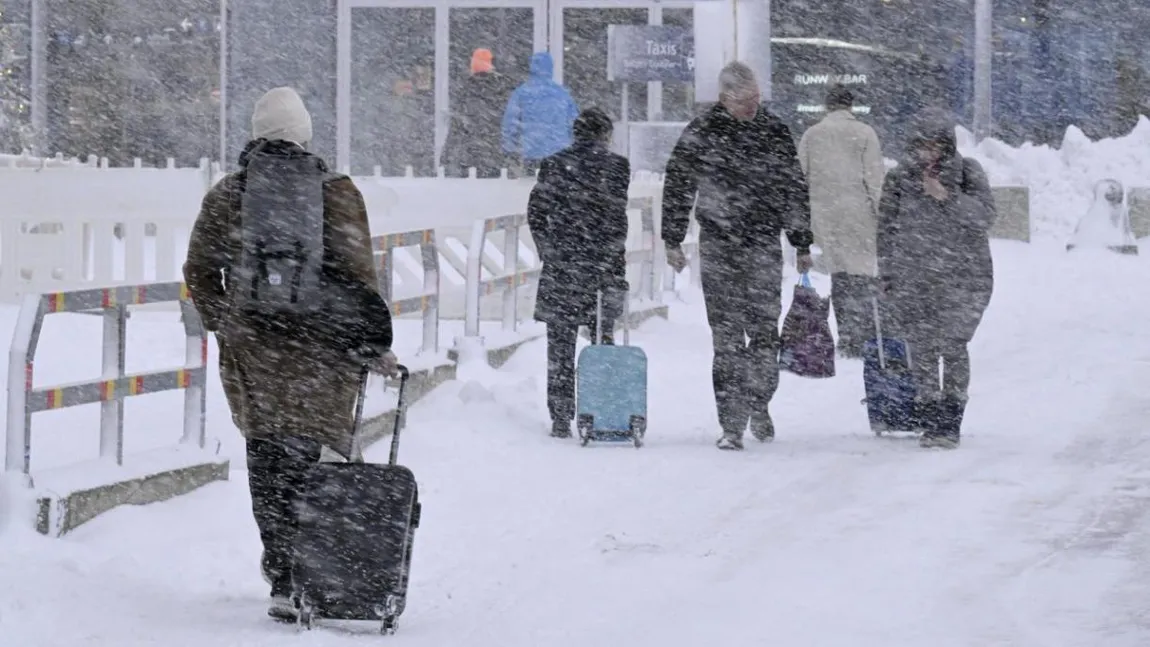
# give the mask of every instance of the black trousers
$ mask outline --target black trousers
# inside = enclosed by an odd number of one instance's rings
[[[970,357],[967,343],[961,340],[953,340],[936,337],[920,336],[909,341],[912,357],[912,364],[916,387],[920,396],[924,398],[949,396],[966,401],[971,375]]]
[[[290,571],[293,547],[298,526],[295,502],[302,495],[308,472],[320,460],[322,445],[314,440],[294,437],[285,437],[272,440],[248,439],[247,444],[247,461],[253,512],[264,549],[262,568],[272,582],[272,595],[288,595],[291,586]]]
[[[864,343],[875,336],[873,317],[873,299],[877,293],[877,280],[868,276],[843,273],[833,273],[832,277],[831,296],[838,333],[838,349],[844,355],[850,357],[861,357]]]
[[[547,381],[548,407],[552,421],[558,423],[572,421],[575,417],[576,363],[576,352],[579,324],[559,324],[549,323],[546,325],[548,366]],[[604,320],[602,328],[602,341],[606,344],[613,343],[614,320]]]
[[[712,377],[719,422],[725,434],[742,435],[752,416],[769,416],[768,406],[778,387],[779,375],[778,355],[779,347],[778,321],[781,313],[782,252],[778,244],[749,248],[736,241],[719,241],[704,239],[700,243],[701,279],[708,320],[712,332],[713,352]]]

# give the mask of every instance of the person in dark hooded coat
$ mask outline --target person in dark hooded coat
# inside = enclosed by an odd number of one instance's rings
[[[575,416],[575,358],[578,329],[582,324],[595,330],[598,295],[602,292],[602,319],[603,343],[612,343],[612,333],[629,290],[626,275],[627,208],[630,167],[627,159],[608,150],[614,126],[608,116],[594,107],[583,112],[574,123],[574,144],[543,160],[530,198],[527,212],[529,228],[543,263],[533,318],[547,325],[548,402],[554,438],[571,437],[571,423]]]
[[[496,70],[494,56],[489,49],[479,48],[473,53],[470,65],[471,75],[462,83],[444,148],[444,166],[449,177],[468,177],[470,168],[476,168],[476,178],[498,178],[508,163],[501,146],[502,120],[505,106],[515,86],[513,80]]]
[[[918,392],[916,413],[924,447],[957,447],[971,373],[968,346],[976,331],[993,292],[993,267],[988,233],[997,215],[986,174],[976,160],[958,154],[953,121],[941,113],[929,110],[916,121],[905,160],[887,174],[881,201],[878,232],[879,272],[883,287],[883,318],[887,323],[884,335],[902,337],[908,344]],[[941,382],[939,378],[940,359],[943,367]]]

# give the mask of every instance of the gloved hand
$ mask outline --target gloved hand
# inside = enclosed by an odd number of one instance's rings
[[[796,255],[796,269],[799,274],[807,274],[813,267],[813,261],[810,253],[800,254]]]
[[[399,376],[398,367],[399,362],[395,354],[389,348],[379,356],[373,363],[369,364],[369,370],[381,375],[394,378]]]
[[[379,349],[369,346],[364,346],[352,352],[355,358],[371,372],[388,377],[398,377],[398,360],[396,356],[389,348]]]
[[[687,258],[681,246],[666,247],[666,262],[676,274],[680,273],[688,264]]]

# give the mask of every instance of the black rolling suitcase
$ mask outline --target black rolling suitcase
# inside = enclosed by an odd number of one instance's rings
[[[410,373],[401,365],[396,417],[388,465],[363,463],[359,443],[368,372],[364,373],[355,412],[356,427],[352,444],[352,462],[320,463],[311,470],[299,511],[299,528],[294,549],[292,572],[293,597],[299,626],[309,629],[317,619],[381,622],[381,633],[394,634],[398,619],[404,610],[410,570],[414,532],[419,523],[421,507],[413,471],[397,463],[400,434],[405,416],[404,390]]]

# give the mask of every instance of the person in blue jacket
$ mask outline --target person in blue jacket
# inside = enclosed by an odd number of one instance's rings
[[[573,140],[572,129],[579,112],[578,106],[566,88],[553,80],[554,63],[551,55],[545,51],[532,55],[529,79],[514,90],[508,102],[502,121],[502,146],[507,154],[522,161],[524,167],[529,173],[537,168],[540,161],[570,146]]]

